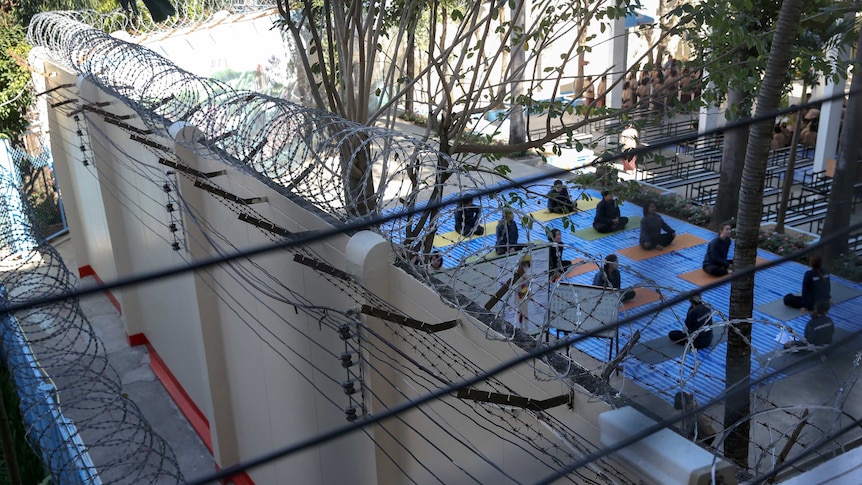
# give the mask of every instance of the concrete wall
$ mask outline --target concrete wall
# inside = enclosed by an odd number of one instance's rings
[[[459,318],[460,326],[434,335],[367,317],[358,333],[364,359],[363,380],[359,386],[368,413],[374,414],[503,362],[523,351],[504,341],[488,338],[486,327],[444,302],[432,288],[392,264],[391,245],[373,232],[342,234],[302,247],[305,253],[355,277],[352,283],[329,277],[293,261],[294,250],[279,250],[121,290],[121,303],[129,336],[144,335],[207,421],[215,460],[222,468],[347,424],[343,411],[349,402],[340,385],[346,374],[339,357],[346,347],[336,331],[318,316],[324,307],[336,313],[355,308],[357,303],[388,304],[409,317],[432,323]],[[94,162],[85,168],[74,148],[79,142],[71,118],[54,108],[49,119],[59,182],[64,197],[78,260],[88,265],[106,281],[178,267],[241,250],[270,245],[277,237],[238,218],[242,212],[297,233],[330,228],[326,221],[261,182],[218,161],[202,158],[181,143],[196,140],[193,126],[175,131],[175,139],[148,134],[144,137],[165,147],[164,152],[131,140],[129,132],[88,111],[85,116]],[[248,472],[255,483],[427,483],[438,478],[449,484],[465,480],[465,470],[482,483],[528,481],[547,475],[552,458],[528,446],[527,435],[565,463],[567,446],[540,421],[523,410],[465,401],[450,395],[399,417]],[[559,380],[537,380],[529,366],[520,366],[476,387],[540,400],[569,392]],[[561,405],[545,414],[582,436],[586,443],[598,443],[597,414],[609,407],[589,399],[589,393],[576,392],[573,410]],[[67,94],[85,103],[109,103],[99,108],[125,118],[132,127],[144,128],[129,108],[83,80]],[[195,186],[195,181],[205,181],[241,198],[262,197],[265,201],[249,205],[237,204]],[[158,163],[161,156],[203,172],[226,171],[211,179],[189,177]],[[180,230],[171,234],[165,204],[173,199],[179,214]],[[58,75],[47,79],[49,87],[78,80],[53,66]],[[509,441],[501,439],[496,433],[519,428]],[[478,458],[473,449],[479,449],[486,460]],[[176,238],[181,248],[170,247]]]

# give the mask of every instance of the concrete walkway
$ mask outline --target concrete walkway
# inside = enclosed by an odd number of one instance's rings
[[[105,294],[94,294],[80,300],[80,307],[92,326],[97,336],[103,343],[109,362],[120,375],[124,393],[138,405],[149,424],[172,448],[181,471],[186,481],[207,475],[215,471],[212,455],[187,421],[150,368],[150,358],[144,346],[130,347],[122,317]],[[73,276],[79,274],[71,238],[67,235],[51,242],[59,252]],[[93,277],[87,277],[80,281],[81,285],[97,285]]]

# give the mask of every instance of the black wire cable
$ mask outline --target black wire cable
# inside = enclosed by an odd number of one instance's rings
[[[360,423],[351,424],[296,443],[224,469],[216,474],[189,483],[197,485],[228,477],[235,474],[302,450],[325,443],[365,426],[379,422],[466,387],[474,385],[520,364],[567,346],[581,341],[609,328],[616,328],[643,317],[655,310],[651,309],[634,313],[614,324],[570,337],[531,351],[502,363],[482,373],[470,377],[452,386],[440,389],[408,402],[400,404],[374,416],[369,417]],[[792,254],[767,263],[734,272],[730,278],[712,283],[670,299],[666,304],[673,305],[686,301],[692,296],[715,288],[733,280],[753,275],[758,271],[767,269],[796,259],[838,239],[850,231],[862,228],[861,222]],[[698,411],[693,409],[660,422],[610,448],[591,455],[560,470],[539,483],[549,483],[565,474],[590,462],[608,455],[685,418],[693,415]],[[847,339],[833,344],[829,349],[822,349],[744,384],[750,386],[772,379],[810,360],[815,359],[845,344],[858,335],[862,335],[861,330],[851,334]],[[743,383],[736,383],[702,406],[706,408],[721,401],[729,392],[733,392]]]
[[[187,266],[152,272],[119,279],[109,284],[79,290],[55,296],[33,300],[12,306],[7,311],[18,311],[72,297],[79,297],[107,290],[122,288],[216,265],[240,257],[248,257],[279,249],[315,242],[348,231],[354,231],[416,213],[453,204],[467,198],[462,196],[445,202],[439,201],[426,204],[421,207],[372,218],[360,218],[352,222],[327,230],[321,231],[303,238],[298,238],[275,244],[270,244],[240,252],[229,256],[213,258],[197,262]],[[665,147],[743,126],[772,119],[776,116],[800,111],[801,106],[794,106],[774,113],[729,124],[725,127],[702,133],[674,137],[648,147],[643,147],[625,152],[627,156],[647,153]],[[522,184],[546,180],[569,172],[564,170],[556,170],[549,173],[530,177],[508,185],[509,188]],[[783,258],[766,265],[735,273],[731,279],[742,277],[787,261],[790,258]],[[487,195],[507,188],[498,186],[493,188],[472,192],[469,197]],[[567,340],[543,350],[531,358],[550,352],[569,344]],[[622,158],[622,154],[611,156],[606,155],[594,161],[592,165]],[[795,254],[796,257],[814,250],[824,244],[822,239],[819,243]],[[845,229],[828,240],[834,239],[856,229],[858,225]],[[724,283],[725,281],[706,286],[690,294],[696,294]],[[845,97],[843,93],[816,102]],[[521,362],[515,361],[498,371],[499,372]],[[677,304],[685,299],[681,296],[674,299]],[[638,313],[638,317],[645,316]],[[424,400],[416,404],[428,401]]]

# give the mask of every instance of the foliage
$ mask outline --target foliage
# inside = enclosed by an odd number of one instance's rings
[[[829,269],[834,275],[858,282],[862,282],[862,257],[856,253],[850,252],[851,253],[839,255],[833,262]]]
[[[682,197],[675,193],[665,194],[659,195],[646,190],[641,190],[633,195],[631,201],[643,207],[648,201],[655,201],[658,212],[667,214],[671,216],[705,228],[709,223],[711,219],[713,211],[713,207],[706,204],[700,204],[688,199]]]
[[[26,60],[30,48],[24,40],[25,36],[24,29],[17,23],[13,15],[7,12],[0,11],[0,135],[14,139],[26,129],[27,123],[26,114],[31,101],[31,94],[28,86],[31,78],[28,70],[19,64],[19,60]]]
[[[22,483],[27,484],[38,484],[47,474],[46,470],[37,454],[31,448],[26,438],[26,434],[19,408],[19,402],[15,387],[5,365],[0,365],[0,395],[5,406],[10,428]]]
[[[417,114],[413,112],[405,111],[400,114],[399,117],[404,120],[415,124],[415,125],[423,127],[428,126],[428,117],[423,115]]]
[[[808,243],[807,237],[797,236],[775,232],[771,230],[760,231],[758,242],[758,247],[765,250],[781,256],[787,255],[806,247]]]
[[[700,65],[708,68],[710,85],[703,93],[704,101],[718,105],[730,89],[751,93],[758,91],[766,65],[777,15],[782,0],[706,0],[696,8],[685,3],[671,11],[672,15],[690,14],[690,22],[679,29],[700,60]],[[805,2],[803,17],[788,72],[788,79],[803,79],[815,82],[816,73],[835,78],[842,72],[846,72],[847,62],[828,54],[831,49],[852,44],[853,22],[846,22],[843,17],[852,4],[844,6],[834,4],[831,0],[813,0]],[[729,112],[750,114],[752,98],[742,106],[731,106]],[[784,92],[789,92],[791,85],[787,84]]]

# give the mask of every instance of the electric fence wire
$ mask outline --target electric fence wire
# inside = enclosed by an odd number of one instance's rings
[[[134,401],[126,397],[118,374],[109,361],[106,348],[81,310],[77,298],[31,307],[25,310],[9,311],[16,303],[42,295],[53,295],[75,290],[76,279],[67,269],[55,249],[38,241],[29,220],[33,218],[24,195],[7,172],[0,175],[0,189],[4,195],[0,237],[0,282],[4,320],[2,339],[5,361],[21,395],[20,406],[26,425],[27,438],[40,453],[55,483],[89,483],[97,479],[113,483],[181,483],[183,478],[171,447],[153,430]]]

